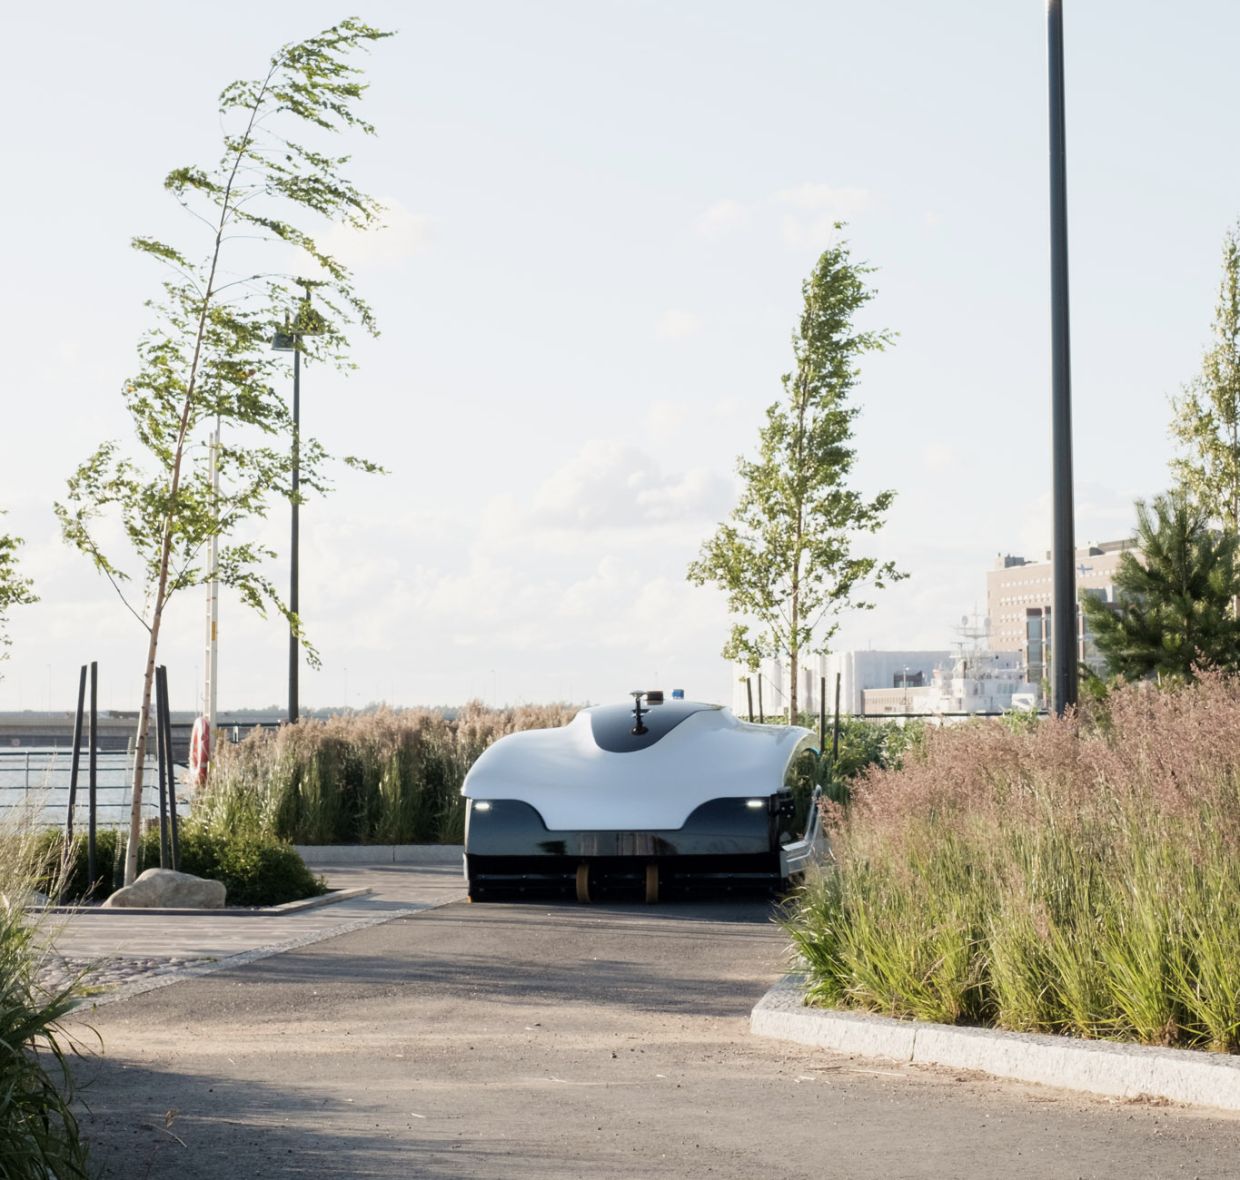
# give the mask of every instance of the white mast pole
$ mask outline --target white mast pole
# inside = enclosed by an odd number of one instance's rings
[[[204,707],[213,741],[215,736],[218,686],[218,618],[219,596],[218,567],[218,534],[213,532],[208,543],[208,570],[205,667],[206,677],[204,696]],[[213,502],[218,507],[219,479],[218,455],[220,440],[220,425],[217,417],[216,429],[210,437],[210,465]]]

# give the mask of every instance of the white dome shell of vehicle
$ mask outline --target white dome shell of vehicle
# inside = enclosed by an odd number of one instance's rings
[[[633,712],[606,706],[582,709],[568,726],[519,732],[502,737],[480,756],[465,778],[461,794],[472,800],[516,799],[534,807],[550,830],[679,829],[698,805],[720,798],[766,797],[781,784],[797,748],[814,735],[801,727],[748,724],[724,707],[693,702],[676,701],[651,705],[642,715],[654,731],[648,742],[624,737],[634,720]]]

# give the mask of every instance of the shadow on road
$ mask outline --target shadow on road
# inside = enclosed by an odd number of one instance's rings
[[[783,966],[783,939],[771,925],[769,905],[656,907],[455,904],[373,928],[364,939],[346,936],[210,977],[216,984],[233,983],[251,1004],[297,1004],[296,993],[313,991],[320,999],[346,992],[361,1001],[369,993],[390,993],[396,1004],[407,990],[423,998],[486,1000],[503,1004],[604,1005],[643,1011],[729,1017],[745,1015]],[[738,979],[728,966],[741,961],[757,968],[748,979]]]
[[[503,1157],[512,1147],[477,1139],[457,1140],[449,1130],[436,1136],[419,1133],[417,1118],[367,1104],[364,1090],[351,1101],[321,1091],[199,1073],[191,1075],[94,1058],[77,1068],[79,1082],[86,1087],[82,1126],[98,1178],[137,1180],[172,1177],[182,1180],[246,1179],[276,1176],[351,1177],[370,1176],[437,1177],[504,1174]]]

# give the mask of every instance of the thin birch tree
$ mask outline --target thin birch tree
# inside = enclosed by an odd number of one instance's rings
[[[348,334],[354,328],[378,334],[371,310],[355,291],[349,270],[319,244],[322,230],[339,223],[364,231],[381,226],[382,207],[346,178],[348,158],[331,149],[338,133],[373,134],[375,128],[356,113],[366,88],[354,57],[388,34],[352,18],[274,53],[261,77],[229,84],[219,98],[224,150],[213,168],[177,167],[163,184],[189,215],[201,236],[183,248],[147,236],[133,239],[133,247],[165,266],[161,296],[148,302],[154,324],[138,346],[139,369],[122,390],[134,434],[130,447],[106,441],[70,476],[66,498],[55,506],[65,539],[84,553],[116,590],[146,634],[146,656],[135,747],[125,884],[136,877],[143,784],[154,677],[165,611],[173,594],[216,577],[261,614],[272,608],[302,630],[262,569],[275,552],[240,533],[243,527],[266,515],[274,496],[291,497],[292,453],[298,448],[302,489],[326,492],[328,453],[315,439],[294,439],[290,408],[275,386],[287,387],[287,361],[269,347],[275,328],[292,334],[305,359],[348,368]],[[213,495],[205,430],[219,423],[225,438],[218,450],[221,492]],[[133,573],[109,546],[118,530],[136,559]],[[202,554],[212,535],[220,540],[216,570],[207,569]],[[344,462],[374,471],[373,464],[349,457]]]
[[[843,241],[825,251],[802,286],[803,310],[792,340],[795,368],[781,378],[785,398],[770,405],[760,432],[758,460],[738,459],[742,491],[730,518],[706,542],[688,571],[689,580],[699,585],[712,583],[724,590],[735,623],[721,654],[755,669],[764,657],[785,657],[791,671],[790,718],[795,724],[799,709],[799,670],[803,654],[824,652],[838,628],[837,616],[846,608],[871,609],[866,593],[905,577],[893,564],[855,552],[856,536],[879,531],[895,493],[886,490],[868,499],[847,484],[856,455],[850,444],[858,408],[851,400],[863,354],[884,349],[892,339],[890,332],[858,330],[853,318],[874,297],[864,278],[873,269],[853,261]]]
[[[18,550],[23,543],[21,538],[11,534],[0,532],[0,663],[7,658],[7,648],[11,642],[8,633],[8,612],[12,607],[31,604],[37,600],[31,579],[20,572],[17,556]]]
[[[1170,433],[1184,450],[1171,464],[1178,482],[1215,522],[1231,534],[1240,533],[1240,225],[1226,231],[1223,246],[1223,265],[1212,329],[1212,342],[1204,353],[1198,375],[1172,402],[1174,414]]]

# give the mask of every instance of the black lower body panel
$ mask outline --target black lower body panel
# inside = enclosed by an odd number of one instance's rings
[[[776,799],[759,809],[747,806],[748,799],[715,799],[697,808],[680,829],[633,831],[604,830],[550,831],[535,808],[519,800],[491,800],[486,810],[469,809],[465,846],[470,895],[476,901],[516,898],[575,897],[582,901],[659,899],[770,891],[780,885],[778,824],[781,817]]]

